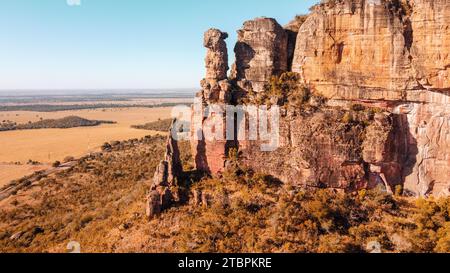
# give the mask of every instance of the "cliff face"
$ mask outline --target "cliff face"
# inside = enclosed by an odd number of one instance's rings
[[[264,86],[272,75],[280,74],[288,69],[288,34],[274,19],[268,18],[257,18],[257,19],[245,22],[242,29],[238,31],[238,41],[235,48],[236,60],[232,73],[238,82],[242,83],[241,86],[248,90],[250,88],[256,92],[260,92],[264,91]]]
[[[370,117],[368,113],[362,111],[354,114],[352,121],[345,121],[345,117],[351,112],[347,110],[331,107],[322,106],[312,112],[290,113],[282,117],[280,127],[280,146],[275,152],[261,152],[259,142],[246,141],[240,144],[243,162],[257,171],[270,174],[283,181],[299,186],[319,188],[332,188],[353,191],[365,188],[373,188],[380,185],[389,191],[393,191],[396,185],[401,185],[401,168],[398,162],[400,160],[392,150],[395,137],[393,128],[394,124],[393,116],[388,113],[380,113]]]
[[[270,174],[284,182],[314,187],[329,187],[350,191],[383,185],[391,192],[400,184],[411,195],[449,195],[450,184],[450,0],[336,0],[315,6],[306,20],[299,18],[284,29],[273,19],[261,18],[246,22],[238,34],[238,42],[235,49],[236,61],[229,80],[223,77],[227,67],[223,46],[211,47],[209,42],[205,46],[220,53],[208,53],[215,60],[207,59],[208,72],[199,96],[205,105],[215,102],[236,104],[243,98],[268,96],[272,103],[279,103],[268,90],[267,83],[273,77],[289,71],[298,73],[301,85],[309,88],[313,94],[327,97],[327,104],[316,105],[314,95],[308,98],[307,106],[283,105],[280,123],[280,148],[274,152],[261,152],[259,141],[192,141],[198,169],[217,174],[225,169],[229,147],[240,148],[243,163],[257,170]],[[354,104],[364,104],[364,109],[351,109]],[[224,38],[220,31],[212,36]],[[208,30],[205,40],[213,33]],[[210,116],[199,122],[207,123]],[[211,90],[215,90],[217,95],[211,96]]]
[[[416,194],[448,194],[450,166],[449,135],[449,91],[450,79],[449,75],[450,53],[449,43],[450,39],[450,1],[384,1],[341,1],[317,6],[299,31],[293,64],[293,70],[301,74],[306,82],[328,97],[337,100],[367,100],[374,104],[380,101],[392,101],[387,109],[404,116],[398,126],[406,129],[405,142],[406,161],[403,165],[403,175],[406,188]]]
[[[440,92],[449,92],[450,88],[450,21],[450,1],[446,0],[426,1],[428,0],[412,0],[413,11],[410,19],[413,32],[411,52],[414,77],[419,81],[421,87],[425,89]]]
[[[407,33],[403,32],[406,19],[402,19],[400,8],[393,7],[385,3],[387,1],[330,1],[334,3],[316,6],[313,12],[299,30],[292,70],[301,74],[307,83],[315,86],[320,92],[328,97],[348,99],[387,99],[398,100],[402,98],[402,92],[409,83],[409,73],[405,73],[410,67],[409,53],[407,49]]]
[[[316,6],[313,12],[299,30],[293,64],[293,71],[301,73],[305,81],[327,96],[336,99],[358,99],[430,102],[423,95],[423,90],[440,91],[448,90],[450,84],[449,71],[450,58],[449,53],[450,35],[448,28],[450,24],[449,13],[450,1],[426,1],[416,0],[412,1],[374,0],[370,1],[346,0]]]
[[[197,95],[199,109],[193,109],[191,132],[191,148],[197,170],[212,173],[218,173],[224,170],[224,165],[230,144],[225,138],[225,128],[214,128],[215,119],[224,119],[212,112],[205,116],[203,114],[205,107],[214,104],[224,113],[225,106],[231,102],[232,96],[231,84],[227,78],[228,69],[228,54],[225,40],[228,36],[228,34],[217,29],[209,29],[204,36],[204,45],[207,49],[206,66],[206,78],[201,81],[202,90]],[[212,132],[216,130],[221,130],[215,135],[216,137],[219,133],[222,137],[212,139],[204,137],[204,129]]]

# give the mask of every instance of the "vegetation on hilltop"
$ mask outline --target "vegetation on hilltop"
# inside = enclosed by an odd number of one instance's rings
[[[236,167],[232,167],[221,179],[205,179],[193,185],[194,189],[207,196],[208,204],[191,205],[187,208],[178,208],[170,211],[157,220],[151,221],[151,237],[160,238],[170,237],[171,248],[157,248],[163,251],[200,252],[221,252],[230,253],[249,252],[280,253],[317,252],[321,253],[364,252],[376,251],[389,252],[450,252],[450,198],[421,200],[415,200],[389,195],[379,190],[367,191],[351,194],[322,189],[303,189],[286,186],[272,177]],[[179,228],[169,231],[164,229],[169,221],[178,223]],[[155,243],[147,246],[147,250],[159,246]]]
[[[322,105],[326,100],[323,96],[313,91],[301,82],[299,74],[294,72],[285,72],[278,76],[273,76],[265,86],[265,92],[260,92],[258,93],[251,90],[248,93],[245,98],[243,98],[242,103],[246,104],[269,105],[277,105],[286,108],[292,108],[300,110],[311,109],[317,108],[317,107]]]
[[[66,128],[84,127],[97,126],[101,124],[111,124],[116,123],[112,121],[94,120],[90,120],[75,116],[71,116],[58,119],[50,119],[42,120],[35,122],[30,122],[26,124],[19,124],[9,121],[4,121],[0,123],[0,131],[20,130],[43,129],[55,128],[68,129]]]
[[[95,154],[81,158],[73,167],[49,176],[39,173],[6,186],[3,190],[15,185],[19,186],[18,190],[0,203],[0,252],[65,252],[66,243],[76,240],[82,243],[83,251],[95,252],[104,251],[109,252],[113,250],[116,229],[128,227],[130,221],[142,219],[143,212],[142,208],[149,181],[164,152],[165,137],[156,136],[115,143],[111,147],[111,152]]]
[[[153,122],[147,123],[143,125],[136,125],[132,126],[132,128],[145,130],[158,131],[163,132],[167,132],[169,131],[173,121],[172,119],[160,119],[158,120]]]
[[[80,110],[97,109],[120,108],[148,108],[167,107],[171,107],[180,105],[180,103],[165,103],[146,105],[148,104],[113,104],[100,103],[96,104],[79,104],[67,105],[45,104],[40,104],[18,105],[8,105],[0,106],[0,112],[15,111],[24,111],[47,112],[54,112],[63,111]]]

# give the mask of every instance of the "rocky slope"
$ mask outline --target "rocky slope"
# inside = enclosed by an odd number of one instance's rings
[[[450,183],[450,0],[333,0],[314,6],[307,17],[299,17],[284,28],[271,18],[259,18],[245,22],[238,34],[238,41],[235,48],[236,61],[231,70],[230,76],[226,78],[228,54],[224,40],[228,35],[216,29],[209,30],[205,35],[205,45],[208,49],[206,78],[198,95],[204,106],[216,104],[223,108],[227,104],[259,104],[278,105],[282,107],[280,123],[280,147],[274,152],[260,152],[260,141],[192,140],[192,146],[197,169],[217,175],[226,169],[230,148],[239,149],[241,161],[251,168],[270,174],[286,183],[312,187],[323,187],[352,191],[381,185],[388,191],[402,191],[413,196],[450,195]],[[218,118],[226,118],[212,114],[193,123],[193,136],[202,132],[201,125]]]

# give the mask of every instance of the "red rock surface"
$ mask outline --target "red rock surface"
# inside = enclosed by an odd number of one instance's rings
[[[205,79],[201,96],[205,105],[218,101],[222,103],[236,102],[235,98],[249,91],[266,92],[265,85],[272,76],[289,70],[292,62],[292,71],[300,74],[302,82],[315,92],[328,98],[328,104],[306,115],[299,113],[298,109],[282,115],[280,149],[271,153],[262,153],[258,142],[242,141],[238,144],[246,164],[257,170],[270,174],[286,183],[292,183],[306,186],[338,188],[350,191],[384,184],[389,191],[394,191],[397,185],[402,185],[406,193],[413,195],[450,195],[450,0],[335,0],[316,5],[303,24],[295,25],[294,33],[298,30],[295,49],[292,57],[292,30],[289,26],[285,31],[273,19],[261,18],[246,22],[240,31],[236,51],[236,62],[230,80],[223,79],[223,66],[206,66],[210,68],[219,67],[219,71],[206,74],[217,75],[215,79]],[[194,155],[197,160],[197,167],[215,174],[220,173],[226,165],[226,152],[235,143],[210,141],[201,143],[194,141]],[[353,103],[384,109],[373,118],[358,117],[360,125],[347,126],[341,119]],[[210,96],[212,89],[217,95]],[[201,121],[208,122],[209,116]],[[212,54],[220,57],[226,54]],[[219,87],[214,83],[222,81]]]

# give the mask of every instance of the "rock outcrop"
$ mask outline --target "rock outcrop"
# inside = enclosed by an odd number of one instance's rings
[[[413,75],[420,85],[421,89],[431,90],[449,93],[450,89],[450,24],[450,1],[446,0],[437,0],[433,1],[427,0],[411,0],[412,9],[412,13],[410,17],[411,31],[411,38],[412,44],[410,50],[412,61]]]
[[[264,91],[264,86],[273,75],[278,75],[288,70],[288,33],[279,25],[275,19],[269,18],[258,18],[245,22],[241,30],[238,31],[238,41],[235,48],[236,62],[233,68],[232,75],[238,82],[241,88],[247,90],[251,89],[256,92],[260,92]]]
[[[407,30],[408,20],[400,4],[396,5],[392,3],[401,1],[373,0],[369,1],[351,0],[340,0],[318,5],[314,8],[312,13],[299,30],[292,71],[300,73],[306,83],[312,85],[321,93],[329,98],[344,99],[358,99],[401,100],[405,89],[414,88],[414,82],[410,75],[411,63],[409,50],[411,35]]]
[[[293,71],[300,73],[305,82],[329,98],[342,101],[368,101],[375,105],[382,101],[391,101],[386,109],[401,116],[402,121],[396,128],[403,131],[404,139],[398,141],[397,146],[404,145],[405,160],[402,173],[405,189],[414,195],[441,194],[449,194],[448,176],[450,172],[448,126],[449,122],[450,48],[450,1],[431,1],[413,0],[409,1],[381,0],[373,1],[343,0],[317,5],[299,31],[293,64]]]
[[[201,81],[202,90],[198,96],[202,98],[204,103],[227,102],[230,100],[230,87],[227,80],[228,76],[228,55],[227,46],[225,40],[228,36],[228,34],[217,29],[209,29],[204,36],[204,45],[207,49],[207,52],[205,60],[206,66],[206,77]]]
[[[282,105],[279,148],[273,152],[261,152],[259,141],[194,140],[193,147],[197,168],[215,175],[221,173],[225,168],[229,148],[239,148],[243,163],[254,169],[271,175],[285,182],[308,187],[325,187],[351,191],[383,185],[390,192],[402,190],[407,194],[419,196],[450,195],[450,0],[333,0],[314,6],[307,18],[299,17],[283,29],[273,18],[259,18],[245,22],[243,28],[238,31],[238,41],[235,48],[236,58],[229,81],[226,77],[228,59],[224,39],[228,36],[217,30],[210,30],[205,35],[207,73],[198,96],[205,106],[217,103],[223,108],[228,103],[236,104],[242,98],[254,93],[266,95],[271,103],[280,104],[279,100],[271,98],[267,85],[272,78],[288,71],[299,74],[301,85],[315,94],[305,101],[306,105]],[[224,115],[209,113],[208,117],[202,117],[197,123],[204,125]],[[193,135],[204,132],[203,126],[193,128]],[[319,97],[326,97],[327,103],[316,103]]]
[[[258,141],[248,141],[240,142],[241,160],[245,165],[250,166],[256,171],[269,174],[278,179],[290,184],[303,187],[340,189],[344,191],[353,191],[380,186],[390,192],[394,192],[396,186],[402,184],[402,169],[400,163],[404,159],[394,144],[400,136],[394,129],[396,116],[387,112],[374,114],[368,109],[354,111],[333,107],[322,106],[312,111],[302,111],[291,110],[283,115],[280,121],[280,141],[278,149],[272,152],[262,152]]]
[[[431,194],[436,195],[450,195],[450,103],[450,96],[442,94],[435,95],[443,100],[438,103],[411,103],[398,106],[395,110],[400,113],[404,120],[402,126],[408,132],[404,140],[407,145],[407,160],[405,164],[406,168],[404,174],[404,187],[413,195],[427,196]]]
[[[166,148],[165,159],[160,163],[155,172],[150,191],[147,197],[146,206],[146,214],[148,218],[152,218],[159,214],[164,210],[168,208],[175,202],[179,201],[179,194],[176,188],[178,185],[178,179],[181,175],[183,171],[182,164],[180,158],[180,154],[177,142],[173,139],[172,134],[170,134],[167,141]]]
[[[224,113],[225,106],[231,102],[232,98],[232,87],[230,82],[227,78],[228,68],[228,55],[225,40],[229,35],[216,29],[211,29],[204,33],[204,45],[207,49],[206,66],[206,76],[201,82],[202,89],[197,95],[199,109],[193,109],[191,132],[191,148],[197,169],[204,172],[217,173],[224,170],[225,165],[226,155],[231,144],[226,139],[226,135],[225,128],[216,128],[213,126],[215,119],[224,119],[223,114],[221,117],[220,113]],[[210,139],[204,133],[204,128],[208,128],[214,135],[221,135],[221,137]],[[205,117],[204,113],[204,108],[214,104],[215,106]]]
[[[297,15],[294,19],[284,26],[284,28],[286,31],[288,38],[287,54],[288,62],[288,70],[291,71],[295,52],[296,44],[298,33],[300,28],[306,20],[307,19],[307,15]]]
[[[204,46],[208,49],[205,61],[206,65],[206,80],[222,80],[227,79],[228,68],[228,57],[227,46],[225,40],[229,35],[217,29],[210,29],[205,33],[204,38]]]

